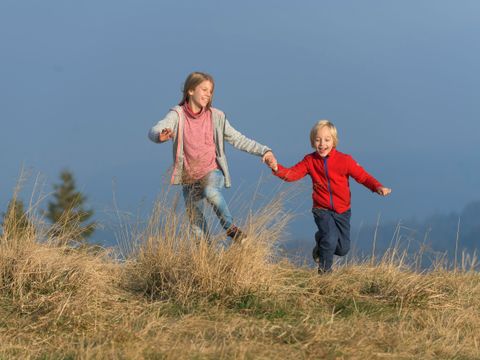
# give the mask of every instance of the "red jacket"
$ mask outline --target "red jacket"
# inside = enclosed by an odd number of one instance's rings
[[[375,191],[383,185],[363,169],[351,156],[332,149],[328,156],[323,158],[316,152],[306,155],[303,160],[290,168],[286,168],[278,163],[278,170],[275,175],[286,181],[295,181],[300,179],[309,174],[313,184],[313,191],[312,195],[314,208],[324,208],[332,210],[338,213],[342,213],[350,209],[350,203],[351,195],[349,185],[349,176],[372,191]]]

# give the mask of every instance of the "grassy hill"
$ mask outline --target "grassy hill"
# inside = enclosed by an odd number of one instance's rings
[[[13,225],[0,237],[0,359],[480,359],[480,276],[475,270],[475,259],[466,259],[452,272],[439,265],[426,272],[415,272],[405,255],[393,249],[381,258],[356,261],[337,267],[333,273],[320,276],[313,269],[297,267],[276,255],[275,242],[288,218],[277,203],[250,215],[245,226],[251,236],[248,244],[223,247],[219,238],[208,244],[202,239],[192,239],[183,218],[159,203],[146,229],[128,235],[129,253],[122,260],[107,250],[64,247],[65,239],[46,238],[38,227],[29,231],[16,232]]]

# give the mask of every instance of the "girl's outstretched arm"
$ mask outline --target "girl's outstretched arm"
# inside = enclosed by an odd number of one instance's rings
[[[179,116],[177,112],[172,109],[165,117],[165,118],[161,120],[154,126],[149,130],[148,136],[150,140],[156,143],[163,142],[175,136],[176,131],[178,123]]]
[[[277,161],[272,151],[270,150],[263,155],[262,160],[265,164],[266,163],[269,168],[276,172],[278,170],[278,166]]]
[[[159,141],[162,142],[168,141],[169,139],[173,138],[174,134],[173,135],[173,130],[169,128],[164,128],[159,135]]]
[[[272,149],[255,141],[247,137],[237,130],[229,123],[228,119],[225,119],[224,135],[224,139],[236,148],[254,155],[262,156]]]

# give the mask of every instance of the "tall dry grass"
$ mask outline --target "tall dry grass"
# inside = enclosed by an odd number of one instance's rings
[[[68,242],[48,238],[48,231],[32,218],[35,229],[29,232],[15,233],[15,220],[0,238],[0,359],[181,359],[198,358],[233,359],[316,359],[320,358],[361,359],[480,359],[480,277],[476,269],[476,257],[464,256],[464,267],[458,262],[455,270],[440,261],[429,271],[416,271],[417,259],[394,247],[382,257],[379,253],[369,259],[353,259],[337,265],[333,273],[321,277],[313,269],[295,266],[279,256],[278,240],[290,216],[283,211],[280,197],[259,211],[251,211],[241,225],[249,235],[249,241],[243,246],[224,244],[223,233],[208,241],[192,237],[188,223],[171,202],[158,202],[146,227],[131,236],[136,239],[121,261],[110,251],[92,251],[62,245]]]
[[[49,237],[49,228],[34,215],[34,211],[28,211],[21,219],[12,214],[6,214],[0,241],[0,358],[37,358],[43,353],[45,344],[54,349],[70,348],[69,342],[73,339],[97,332],[108,326],[108,316],[114,314],[115,304],[121,294],[114,285],[119,276],[120,269],[113,264],[108,251],[90,251],[86,248],[74,248],[65,245],[79,233],[74,226],[71,232],[64,231],[54,238]],[[23,217],[28,217],[29,228],[24,227],[25,222]]]
[[[249,214],[241,227],[249,236],[243,244],[225,243],[225,233],[222,232],[208,239],[195,236],[186,217],[178,213],[175,207],[166,207],[164,201],[157,202],[147,227],[139,237],[138,245],[127,263],[126,270],[131,288],[143,292],[153,299],[172,300],[184,306],[198,302],[215,300],[227,303],[247,294],[263,292],[269,293],[278,279],[275,262],[279,236],[284,230],[290,215],[284,212],[280,198],[273,201],[265,207]]]

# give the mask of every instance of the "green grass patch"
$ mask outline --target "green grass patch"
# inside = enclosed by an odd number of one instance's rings
[[[254,294],[247,294],[242,296],[232,303],[232,309],[239,313],[261,319],[273,320],[278,319],[285,319],[292,316],[284,307],[280,306],[269,300],[262,299]]]
[[[388,303],[351,298],[343,298],[329,304],[333,307],[333,311],[338,317],[347,318],[354,316],[365,316],[374,320],[390,320],[398,318],[398,312],[396,306]]]

